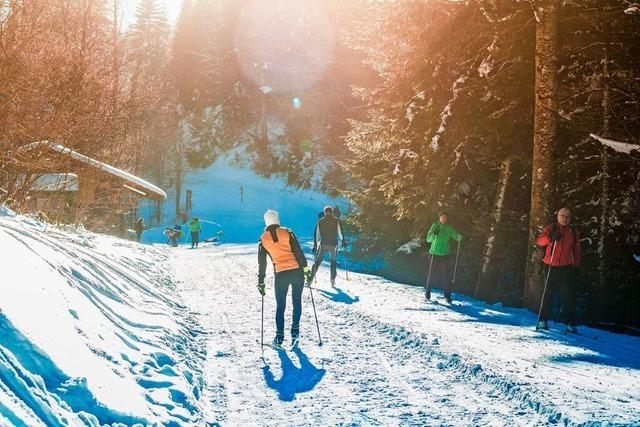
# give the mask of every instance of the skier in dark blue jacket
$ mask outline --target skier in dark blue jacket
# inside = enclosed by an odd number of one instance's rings
[[[330,275],[331,285],[335,287],[335,281],[337,274],[337,261],[336,261],[338,246],[338,240],[341,240],[342,246],[346,247],[347,243],[343,234],[341,225],[339,221],[333,214],[333,208],[327,205],[324,209],[324,216],[318,220],[314,233],[314,243],[313,250],[315,257],[315,261],[312,270],[312,276],[314,276],[323,260],[326,253],[330,253],[330,267],[331,271]],[[321,243],[318,249],[318,241]]]

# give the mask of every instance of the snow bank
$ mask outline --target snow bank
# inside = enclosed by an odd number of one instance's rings
[[[3,259],[3,278],[0,292],[0,425],[100,425],[118,423],[127,425],[144,424],[198,424],[201,381],[200,366],[203,355],[197,342],[200,337],[189,315],[179,303],[174,289],[164,272],[165,255],[157,249],[87,232],[68,232],[48,226],[27,217],[14,215],[7,209],[0,206],[0,247]]]

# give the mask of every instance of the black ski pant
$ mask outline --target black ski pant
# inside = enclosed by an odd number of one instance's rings
[[[192,231],[190,232],[191,236],[192,247],[198,247],[199,239],[199,232],[197,231]]]
[[[429,261],[431,265],[429,284],[426,291],[430,291],[434,284],[442,289],[446,299],[450,299],[452,290],[451,265],[451,257],[448,255],[441,256],[435,255],[430,255]]]
[[[304,274],[301,268],[275,273],[275,280],[276,314],[276,335],[284,338],[284,327],[286,303],[286,298],[290,284],[292,288],[292,299],[293,309],[291,331],[292,336],[297,336],[299,332],[299,324],[302,312],[302,294],[304,286]]]
[[[314,277],[327,252],[330,254],[330,262],[331,280],[335,279],[337,275],[337,246],[333,245],[321,244],[316,256],[313,267],[312,273]]]
[[[567,324],[575,324],[576,310],[576,280],[577,272],[576,268],[571,265],[556,267],[546,265],[545,271],[549,276],[547,287],[541,309],[541,320],[549,320],[553,304],[558,298],[561,298],[562,306],[562,320]]]

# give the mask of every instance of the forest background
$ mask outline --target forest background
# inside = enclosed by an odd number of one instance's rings
[[[488,301],[537,309],[542,289],[540,251],[532,240],[562,206],[571,208],[582,238],[583,260],[580,270],[579,315],[584,323],[640,328],[640,265],[632,256],[640,252],[640,151],[627,144],[640,144],[640,4],[630,0],[498,0],[300,1],[185,0],[175,26],[170,25],[158,0],[140,0],[132,24],[124,23],[122,0],[0,0],[0,167],[22,161],[15,148],[45,138],[123,168],[174,191],[176,211],[183,209],[183,180],[187,170],[207,167],[220,157],[235,152],[241,162],[264,176],[280,175],[292,186],[317,189],[346,197],[354,207],[345,220],[354,236],[352,257],[384,257],[386,268],[379,273],[407,283],[424,284],[426,271],[425,232],[441,211],[446,211],[455,227],[464,235],[455,290]],[[26,193],[0,194],[0,200],[19,210]]]

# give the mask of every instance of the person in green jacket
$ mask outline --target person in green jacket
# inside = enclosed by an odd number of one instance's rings
[[[426,240],[431,245],[429,250],[430,258],[428,272],[427,283],[425,287],[425,298],[430,300],[430,294],[431,284],[435,281],[443,290],[446,301],[451,303],[452,282],[451,275],[452,269],[450,251],[450,240],[453,239],[459,242],[462,240],[462,235],[457,232],[451,225],[447,224],[447,216],[444,212],[439,215],[439,221],[435,222],[430,228],[427,235]]]
[[[191,248],[196,248],[198,247],[199,239],[199,235],[201,231],[202,231],[200,222],[198,218],[194,217],[188,224],[190,232],[192,245]]]

